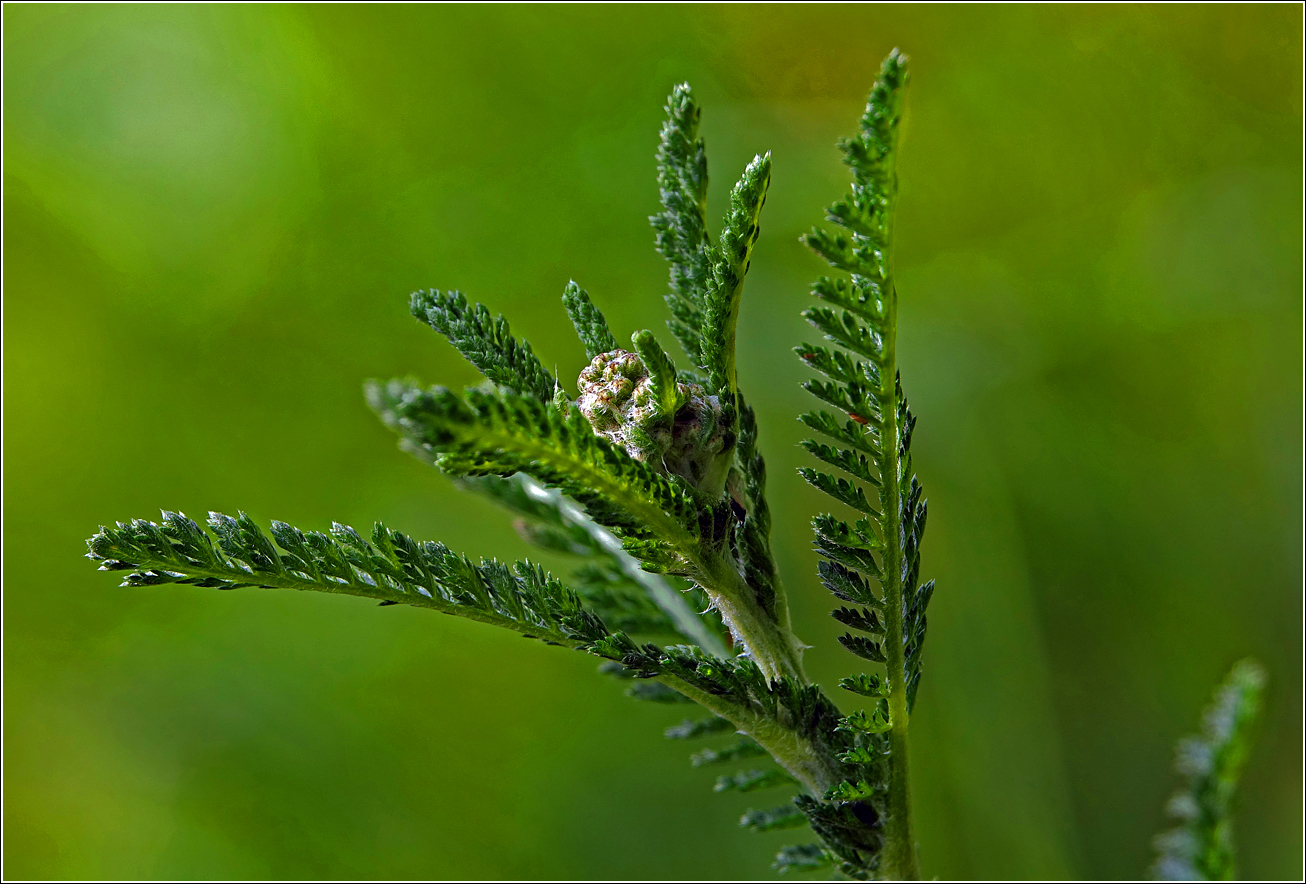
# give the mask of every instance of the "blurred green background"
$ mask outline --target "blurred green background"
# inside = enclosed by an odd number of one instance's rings
[[[1285,5],[1177,7],[4,7],[4,873],[20,878],[767,877],[773,850],[806,834],[751,835],[735,827],[741,810],[778,803],[767,795],[721,797],[660,732],[685,710],[633,703],[586,658],[418,610],[291,593],[122,588],[79,556],[97,524],[170,510],[238,510],[314,528],[376,520],[475,554],[522,555],[506,519],[403,454],[361,401],[361,380],[409,373],[457,386],[475,373],[405,309],[411,289],[455,286],[505,314],[566,377],[583,361],[557,298],[570,277],[587,287],[620,332],[662,326],[665,271],[646,220],[658,205],[652,160],[666,93],[687,78],[702,99],[718,218],[730,184],[754,151],[773,150],[776,171],[741,318],[741,374],[762,418],[779,550],[811,671],[828,684],[851,670],[816,580],[806,519],[826,505],[798,477],[802,370],[788,348],[812,334],[797,315],[821,266],[796,240],[846,184],[834,141],[852,129],[881,58],[896,44],[913,58],[903,142],[899,251],[903,377],[919,419],[915,460],[932,505],[924,573],[938,578],[914,735],[913,770],[923,871],[937,877],[1136,877],[1145,871],[1173,781],[1170,753],[1234,658],[1258,655],[1273,680],[1236,820],[1244,875],[1301,876],[1301,8]]]

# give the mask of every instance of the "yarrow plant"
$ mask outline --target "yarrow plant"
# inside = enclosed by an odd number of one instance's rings
[[[915,423],[900,382],[897,357],[898,300],[892,256],[898,138],[907,60],[895,50],[884,62],[855,135],[841,143],[852,186],[825,214],[833,229],[814,229],[802,239],[834,269],[811,287],[820,304],[803,312],[822,342],[797,346],[797,356],[816,376],[803,385],[821,404],[798,418],[815,434],[802,445],[814,460],[799,473],[841,508],[813,519],[820,583],[841,603],[831,615],[848,629],[838,640],[860,664],[838,687],[858,707],[848,712],[807,676],[769,541],[771,522],[756,417],[737,381],[735,327],[771,174],[770,154],[755,157],[734,187],[721,231],[712,237],[706,220],[707,164],[698,106],[687,84],[674,88],[656,157],[662,211],[652,217],[657,249],[670,265],[669,329],[687,358],[677,364],[653,332],[641,329],[623,346],[585,290],[570,282],[561,299],[590,360],[573,387],[551,373],[504,319],[456,291],[420,291],[410,298],[412,315],[440,333],[487,378],[463,394],[405,379],[367,385],[367,400],[407,451],[514,514],[518,531],[535,546],[574,558],[573,572],[560,578],[529,562],[475,561],[435,541],[421,541],[378,523],[368,536],[336,522],[324,533],[272,521],[269,536],[248,515],[209,514],[206,529],[178,512],[103,528],[87,543],[101,570],[126,571],[125,586],[185,584],[222,589],[264,587],[340,593],[462,616],[602,658],[601,672],[629,681],[628,695],[653,702],[696,704],[704,713],[666,731],[669,739],[729,738],[693,756],[694,765],[749,764],[716,780],[717,791],[789,790],[789,801],[744,815],[742,825],[760,831],[810,826],[816,841],[783,848],[775,862],[780,871],[831,866],[856,879],[919,877],[909,778],[909,730],[921,678],[926,612],[935,583],[919,579],[927,507],[909,454]]]
[[[1160,880],[1230,880],[1236,878],[1231,820],[1231,807],[1234,791],[1249,748],[1249,730],[1258,714],[1266,677],[1258,662],[1248,659],[1236,663],[1204,713],[1202,735],[1182,739],[1177,746],[1175,767],[1184,784],[1168,801],[1166,812],[1178,825],[1153,840],[1159,855],[1152,868],[1153,877]]]

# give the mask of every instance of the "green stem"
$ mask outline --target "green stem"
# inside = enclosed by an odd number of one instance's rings
[[[904,648],[904,531],[901,495],[902,462],[900,446],[896,353],[897,293],[890,277],[886,282],[885,315],[882,360],[880,366],[880,450],[880,498],[883,512],[884,548],[882,559],[886,639],[885,646],[886,666],[890,689],[890,770],[885,843],[884,871],[890,877],[907,880],[919,880],[916,849],[911,827],[908,740],[909,717],[906,694]]]
[[[819,750],[815,744],[777,721],[723,700],[719,697],[700,690],[674,676],[662,675],[656,679],[679,692],[720,717],[725,718],[767,750],[774,760],[812,795],[819,796],[839,782],[842,778],[837,761]]]
[[[793,679],[802,684],[809,684],[801,659],[803,646],[789,628],[786,615],[783,622],[777,622],[757,601],[756,593],[746,582],[731,562],[722,557],[716,557],[700,575],[701,582],[731,633],[745,648],[751,658],[771,682],[782,677]]]

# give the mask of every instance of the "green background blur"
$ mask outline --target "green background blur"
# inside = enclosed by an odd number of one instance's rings
[[[661,731],[686,710],[633,703],[586,658],[420,610],[293,593],[121,587],[80,557],[97,524],[175,509],[236,511],[315,528],[376,520],[474,554],[522,555],[508,520],[403,454],[361,401],[361,380],[409,373],[458,386],[475,378],[449,346],[407,315],[406,294],[419,287],[457,287],[505,314],[566,377],[583,361],[557,298],[570,277],[587,287],[620,333],[662,325],[665,270],[646,219],[658,205],[652,160],[666,93],[687,78],[702,100],[718,218],[730,184],[755,151],[774,151],[774,180],[741,316],[741,376],[762,418],[779,554],[812,673],[828,684],[852,670],[814,575],[807,518],[826,505],[798,477],[802,370],[789,348],[812,333],[797,316],[822,265],[796,242],[847,181],[833,142],[852,129],[880,60],[895,44],[911,55],[898,232],[903,380],[919,415],[915,460],[932,505],[924,574],[938,578],[912,755],[922,869],[938,877],[1133,877],[1144,873],[1171,788],[1171,751],[1233,659],[1254,653],[1272,674],[1267,710],[1241,792],[1237,826],[1245,875],[1301,876],[1301,11],[1299,7],[173,7],[4,7],[4,872],[10,877],[767,877],[773,849],[807,834],[752,835],[735,827],[741,810],[778,803],[779,796],[719,796]]]

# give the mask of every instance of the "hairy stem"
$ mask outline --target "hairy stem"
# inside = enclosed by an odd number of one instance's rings
[[[773,719],[762,716],[698,689],[671,675],[662,675],[656,679],[735,725],[739,731],[751,737],[769,753],[775,761],[791,775],[812,795],[819,796],[840,781],[841,777],[836,761],[823,752],[811,741]]]
[[[809,683],[801,662],[803,647],[788,627],[787,616],[779,623],[769,615],[756,600],[756,594],[730,562],[718,557],[705,575],[703,585],[732,634],[744,645],[750,657],[770,680],[783,677],[793,679],[802,684]]]

